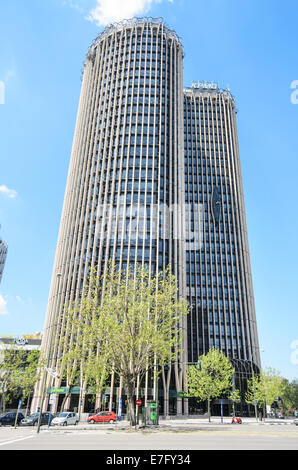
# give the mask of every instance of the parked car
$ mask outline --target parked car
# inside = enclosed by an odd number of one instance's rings
[[[61,412],[53,419],[51,424],[54,425],[61,425],[65,426],[70,425],[77,425],[79,421],[78,415],[76,413],[72,412]]]
[[[34,413],[29,416],[21,420],[20,425],[29,426],[37,426],[38,424],[39,413]],[[50,413],[41,413],[41,417],[40,424],[43,425],[48,425],[49,421]],[[52,421],[54,417],[55,416],[51,415],[50,421]]]
[[[96,414],[92,415],[87,418],[87,421],[90,423],[101,422],[110,423],[115,423],[116,421],[116,416],[114,412],[107,411],[103,411]]]
[[[16,416],[17,413],[15,412],[8,412],[1,415],[0,416],[0,426],[7,425],[13,425],[15,424]],[[23,418],[24,420],[24,416],[22,413],[18,413],[17,421],[17,425],[19,425],[22,420]]]
[[[293,421],[293,422],[297,427],[298,425],[298,417],[296,417]]]

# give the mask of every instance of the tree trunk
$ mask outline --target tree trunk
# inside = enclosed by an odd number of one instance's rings
[[[168,416],[169,414],[169,393],[171,374],[172,370],[171,367],[171,363],[170,363],[167,370],[166,371],[164,366],[162,366],[162,379],[163,383],[164,399],[164,417]]]
[[[68,394],[66,394],[62,401],[60,408],[60,412],[64,411],[64,407],[66,400],[68,396]]]
[[[177,398],[176,400],[177,404],[177,416],[182,416],[182,398],[178,397]]]
[[[135,412],[134,399],[134,385],[130,384],[128,384],[127,389],[127,393],[128,409],[130,421],[130,425],[133,426],[137,425],[136,424]]]
[[[98,394],[97,408],[98,408],[100,412],[102,409],[102,390],[100,390],[100,392]]]
[[[115,374],[114,370],[113,369],[111,379],[110,392],[109,407],[109,411],[112,411],[113,399],[114,388]],[[103,373],[101,381],[101,386],[103,385],[103,381],[104,375]]]
[[[69,385],[68,388],[69,386],[69,391],[66,393],[64,397],[60,408],[60,412],[66,411],[64,409],[66,403],[69,398],[70,400],[71,394],[71,389],[73,385]]]
[[[83,413],[83,395],[85,395],[85,393],[86,381],[83,382],[82,374],[80,374],[80,388],[79,397],[78,408],[79,420],[80,422],[82,411]]]
[[[208,418],[209,422],[211,422],[211,418],[210,407],[210,398],[208,398],[207,402],[208,400]]]
[[[4,414],[6,410],[5,396],[6,398],[6,392],[4,391],[2,395],[2,410]]]
[[[30,392],[27,398],[26,410],[25,414],[25,418],[27,418],[28,413],[29,405],[30,400],[31,392]]]
[[[95,401],[94,409],[95,411],[100,409],[101,403],[101,393],[98,393],[98,390],[96,390]]]
[[[139,423],[139,406],[136,405],[135,412],[136,418],[135,422],[136,420],[136,428],[138,427]],[[137,401],[139,398],[139,393],[140,379],[138,375],[137,381],[136,398]]]

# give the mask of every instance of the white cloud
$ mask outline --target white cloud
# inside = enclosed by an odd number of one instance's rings
[[[32,303],[32,298],[28,297],[30,298],[25,299],[20,296],[16,295],[15,298],[16,301],[21,304],[28,304]]]
[[[17,77],[17,68],[16,61],[14,57],[11,57],[10,62],[4,69],[2,68],[1,67],[0,74],[1,80],[6,84]]]
[[[9,68],[5,71],[4,82],[5,80],[5,84],[6,83],[11,80],[11,79],[16,78],[16,68],[13,66]]]
[[[16,63],[14,58],[11,59],[11,64],[4,69],[0,69],[0,104],[4,106],[6,99],[6,89],[7,85],[17,77]]]
[[[5,185],[1,185],[0,188],[0,192],[9,198],[13,199],[17,197],[17,192],[15,190],[11,189],[10,189],[6,186]]]
[[[73,0],[64,0],[62,4],[64,6],[68,6],[76,10],[80,13],[84,13],[84,10],[81,5],[76,2]]]
[[[104,26],[112,22],[119,21],[125,19],[129,19],[137,15],[147,13],[150,9],[153,3],[161,3],[163,0],[97,0],[97,6],[92,10],[90,12],[87,18],[90,21],[95,22],[99,26]],[[173,3],[173,0],[167,0],[171,3]]]
[[[7,301],[5,300],[1,294],[0,295],[0,315],[8,315],[7,305]]]

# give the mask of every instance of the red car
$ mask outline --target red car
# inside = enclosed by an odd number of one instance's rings
[[[86,420],[90,423],[100,422],[111,423],[115,423],[116,421],[116,416],[114,412],[107,411],[103,411],[93,415],[89,416]]]

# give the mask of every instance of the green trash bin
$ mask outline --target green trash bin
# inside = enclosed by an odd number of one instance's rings
[[[158,406],[156,402],[150,402],[149,405],[149,414],[150,424],[154,425],[158,425]]]

